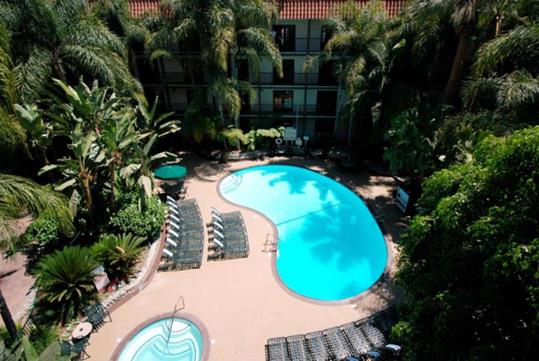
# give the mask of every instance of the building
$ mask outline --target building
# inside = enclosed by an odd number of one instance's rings
[[[266,128],[285,124],[296,127],[300,136],[307,136],[311,139],[320,139],[329,138],[344,139],[349,131],[348,120],[337,116],[347,97],[339,86],[332,62],[317,64],[307,71],[303,69],[307,57],[318,54],[331,35],[324,25],[324,21],[335,7],[347,0],[278,0],[279,20],[273,27],[273,35],[283,57],[283,78],[276,76],[269,62],[263,60],[259,74],[250,74],[246,61],[239,61],[234,70],[236,77],[241,80],[249,80],[256,90],[258,96],[256,102],[250,103],[248,99],[243,99],[240,121],[242,128],[259,127]],[[193,96],[193,91],[198,87],[205,86],[206,78],[200,69],[186,69],[181,59],[197,56],[197,51],[179,51],[173,58],[161,61],[155,66],[151,67],[144,53],[137,53],[135,63],[136,73],[150,97],[154,94],[160,94],[169,109],[182,115]],[[132,0],[130,4],[133,15],[140,16],[146,12],[156,10],[159,2],[155,0]],[[406,0],[385,0],[384,4],[390,16],[395,16]],[[362,5],[366,4],[368,0],[355,0]]]

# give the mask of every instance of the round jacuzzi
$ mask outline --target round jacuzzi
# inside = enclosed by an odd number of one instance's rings
[[[199,328],[191,322],[185,319],[168,317],[157,320],[147,325],[134,334],[127,342],[118,356],[117,361],[201,361],[203,352],[203,337]]]

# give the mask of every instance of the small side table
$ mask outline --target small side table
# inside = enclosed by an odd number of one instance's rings
[[[85,338],[89,336],[91,333],[93,329],[93,325],[89,322],[79,322],[75,327],[71,334],[71,338],[74,340],[80,340]]]

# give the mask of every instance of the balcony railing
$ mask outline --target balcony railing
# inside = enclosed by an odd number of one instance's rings
[[[272,72],[265,72],[258,75],[250,73],[249,80],[252,85],[257,85],[259,80],[261,85],[322,85],[335,86],[338,84],[337,79],[315,72],[285,74],[283,78],[280,78]],[[207,84],[207,77],[201,73],[193,77],[183,72],[164,72],[159,75],[142,82],[145,84],[161,84],[161,79],[168,84],[195,85],[200,85]],[[246,80],[241,78],[240,78],[240,80]]]
[[[291,107],[278,107],[273,104],[264,103],[260,104],[256,103],[256,104],[242,106],[241,113],[243,115],[255,115],[259,113],[268,114],[290,115],[294,116],[297,115],[301,116],[306,115],[315,116],[313,115],[324,116],[334,116],[336,113],[336,108],[330,108],[315,104],[307,104],[306,106],[302,104],[295,104]],[[189,103],[181,102],[170,102],[170,110],[182,113],[187,109]],[[210,107],[209,103],[207,107]]]
[[[321,42],[323,40],[319,37],[315,38],[300,38],[296,37],[294,42],[289,43],[279,49],[282,52],[297,52],[301,53],[314,52],[319,52],[322,50],[323,46]]]
[[[243,107],[241,112],[242,114],[261,113],[268,113],[288,115],[296,115],[302,116],[305,114],[312,115],[331,116],[336,114],[336,108],[330,108],[326,107],[316,104],[293,104],[292,106],[282,107],[273,105],[275,104],[261,103],[263,104],[257,103],[252,105],[249,107]]]

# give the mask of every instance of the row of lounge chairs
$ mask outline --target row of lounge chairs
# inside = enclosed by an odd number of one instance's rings
[[[160,270],[178,270],[197,268],[201,267],[204,245],[204,236],[203,223],[198,204],[195,200],[187,200],[178,202],[173,198],[167,195],[168,215],[168,225],[166,243],[163,252],[163,260],[160,266]]]
[[[242,215],[239,211],[227,213],[223,213],[212,207],[211,210],[212,220],[208,225],[207,223],[210,242],[208,246],[209,250],[208,255],[208,260],[232,259],[248,257],[249,253],[249,245],[247,233]]]
[[[303,335],[298,335],[287,337],[282,337],[269,339],[266,346],[266,360],[271,361],[323,361],[334,360],[338,361],[347,360],[366,360],[376,357],[385,344],[385,338],[381,331],[368,320],[364,320],[326,329],[327,330],[313,332]]]

